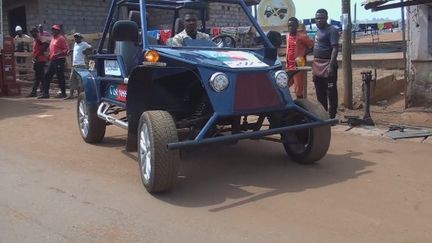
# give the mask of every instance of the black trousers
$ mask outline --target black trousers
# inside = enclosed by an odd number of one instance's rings
[[[65,60],[66,59],[62,58],[60,59],[56,59],[51,61],[48,67],[48,69],[45,75],[44,88],[44,95],[49,95],[50,84],[54,75],[55,74],[56,74],[62,94],[66,94],[65,79],[64,71],[65,65]]]
[[[313,80],[315,85],[316,93],[318,101],[321,103],[325,110],[329,112],[330,119],[331,118],[335,118],[337,111],[338,105],[338,101],[337,78],[337,68],[334,76],[331,76],[327,78],[325,78],[314,76]]]
[[[41,92],[44,92],[44,88],[43,90],[44,84],[44,69],[46,62],[35,62],[33,65],[33,69],[35,72],[35,78],[32,89],[32,93],[34,93],[36,94],[38,87],[41,86],[40,89]]]

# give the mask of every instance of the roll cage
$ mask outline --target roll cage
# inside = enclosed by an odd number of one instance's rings
[[[214,2],[232,4],[239,4],[246,15],[256,30],[263,39],[264,46],[268,48],[273,48],[273,46],[263,31],[259,26],[255,18],[251,14],[246,3],[242,0],[211,0],[213,1],[205,0],[113,0],[106,20],[104,29],[101,40],[98,45],[97,52],[99,54],[103,54],[103,48],[106,42],[107,36],[111,32],[112,24],[119,19],[120,7],[126,7],[130,10],[137,10],[140,12],[141,34],[143,50],[149,49],[149,42],[147,34],[147,21],[146,16],[142,13],[147,13],[147,8],[154,8],[159,9],[174,10],[174,16],[172,26],[172,33],[174,33],[175,20],[179,17],[179,11],[184,8],[200,10],[202,31],[206,29],[206,18],[208,2]],[[108,49],[113,44],[108,42]]]

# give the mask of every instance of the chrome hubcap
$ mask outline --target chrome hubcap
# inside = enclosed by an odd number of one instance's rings
[[[89,124],[88,117],[87,109],[86,105],[85,100],[81,100],[79,104],[79,124],[81,132],[84,137],[87,137],[89,128]]]
[[[148,182],[151,176],[152,165],[151,164],[151,149],[150,136],[148,127],[146,123],[144,123],[141,129],[139,138],[140,160],[140,162],[141,172],[145,181]]]

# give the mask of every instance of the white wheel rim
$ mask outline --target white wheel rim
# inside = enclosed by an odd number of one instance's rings
[[[140,134],[139,142],[140,146],[140,160],[141,172],[145,181],[147,182],[150,180],[152,167],[151,160],[152,155],[151,150],[150,136],[148,127],[146,123],[144,123],[141,129]]]
[[[87,109],[86,105],[85,100],[81,100],[79,104],[79,124],[81,132],[84,137],[87,137],[89,128],[89,124],[88,117]]]

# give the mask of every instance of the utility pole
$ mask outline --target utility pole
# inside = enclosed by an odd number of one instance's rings
[[[401,19],[403,43],[403,52],[404,70],[405,88],[404,93],[405,91],[405,97],[408,97],[407,96],[408,76],[407,49],[407,37],[406,33],[407,29],[406,30],[405,15],[405,10],[403,6],[401,8]],[[408,106],[408,102],[407,98],[405,98],[405,108],[409,107]],[[405,2],[403,1],[405,0],[400,0],[401,3]]]
[[[344,104],[346,108],[351,109],[353,108],[353,100],[352,77],[352,42],[351,44],[352,38],[352,34],[351,11],[350,6],[351,8],[350,0],[342,0],[342,18],[343,34],[342,53],[343,57],[342,58],[343,76],[344,82]]]
[[[354,25],[358,24],[357,23],[357,3],[355,3],[354,6]],[[354,31],[353,34],[353,43],[356,43],[356,31]]]

